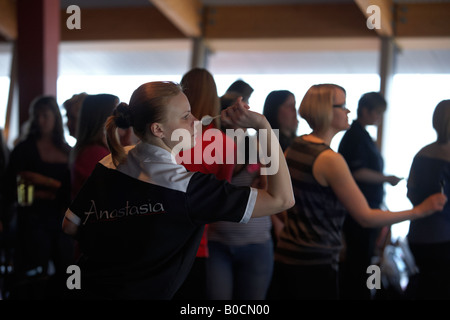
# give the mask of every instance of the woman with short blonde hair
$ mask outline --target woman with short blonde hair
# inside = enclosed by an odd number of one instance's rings
[[[297,137],[285,153],[292,181],[296,203],[287,213],[284,227],[280,234],[275,253],[275,268],[273,284],[274,294],[279,298],[302,299],[338,299],[338,261],[342,243],[342,229],[345,216],[349,214],[364,227],[370,227],[388,225],[406,220],[412,220],[430,215],[434,212],[442,210],[447,200],[446,196],[440,193],[435,193],[416,205],[413,209],[400,212],[393,212],[370,208],[366,199],[357,185],[343,156],[333,151],[329,146],[333,137],[339,132],[349,128],[348,117],[349,110],[345,108],[346,94],[342,87],[329,84],[319,84],[311,87],[307,92],[300,106],[300,115],[306,119],[313,131],[309,134]]]
[[[319,132],[326,131],[331,124],[333,117],[333,102],[335,90],[338,88],[345,94],[345,89],[337,85],[331,84],[321,84],[319,85],[313,85],[306,93],[300,105],[299,111],[299,115],[304,118],[313,130]]]

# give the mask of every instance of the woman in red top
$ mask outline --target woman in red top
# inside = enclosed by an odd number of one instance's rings
[[[93,170],[98,161],[110,153],[108,149],[104,132],[104,127],[106,119],[113,113],[114,108],[118,105],[119,101],[118,96],[107,94],[100,94],[96,95],[90,95],[86,97],[81,108],[77,125],[76,135],[77,141],[72,151],[71,156],[72,200],[74,198]]]
[[[217,117],[211,124],[202,128],[202,134],[199,135],[194,148],[180,152],[176,162],[181,164],[190,171],[195,172],[210,173],[215,175],[217,179],[231,181],[235,161],[233,159],[227,163],[225,156],[229,154],[233,155],[236,148],[234,142],[220,130],[220,121]],[[184,93],[188,99],[191,106],[191,111],[194,117],[201,119],[204,115],[216,116],[220,114],[220,102],[215,81],[211,73],[205,69],[199,68],[194,68],[185,74],[180,83]],[[193,267],[187,279],[177,294],[176,298],[181,299],[206,299],[206,259],[209,255],[208,249],[207,228],[206,224]],[[222,138],[222,150],[215,148],[213,156],[207,151],[212,149],[211,145],[216,140]],[[214,138],[207,137],[212,133]],[[232,148],[228,153],[227,148]]]

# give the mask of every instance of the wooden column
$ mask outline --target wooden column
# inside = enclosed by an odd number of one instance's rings
[[[18,78],[17,65],[17,46],[15,42],[13,42],[12,54],[12,58],[10,72],[10,82],[9,89],[6,112],[5,124],[3,134],[8,147],[12,150],[14,141],[19,135],[18,105],[18,87],[17,82]]]
[[[389,103],[390,97],[393,78],[395,74],[397,49],[394,39],[391,37],[381,37],[380,61],[379,62],[380,88],[380,92],[386,100],[389,108]],[[377,138],[377,143],[381,151],[382,146],[384,126],[383,127],[383,120],[378,127]]]
[[[207,69],[208,65],[208,60],[209,52],[210,52],[207,46],[205,45],[204,40],[202,37],[197,37],[192,39],[192,49],[191,64],[191,68],[203,68]]]
[[[32,100],[38,96],[43,94],[56,96],[57,90],[58,58],[58,46],[60,38],[60,0],[17,0],[18,33],[17,44],[18,89],[19,91],[19,124],[22,125],[28,118],[29,107]]]

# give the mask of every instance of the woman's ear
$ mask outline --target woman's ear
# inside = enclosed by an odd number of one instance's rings
[[[164,131],[162,125],[163,124],[157,123],[155,122],[150,125],[150,130],[153,135],[160,138],[164,138]]]

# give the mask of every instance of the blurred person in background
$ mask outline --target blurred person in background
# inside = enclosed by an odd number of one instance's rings
[[[15,249],[14,267],[16,275],[27,283],[32,279],[38,277],[43,280],[51,273],[50,261],[53,263],[55,284],[64,285],[67,266],[73,263],[73,243],[71,238],[61,232],[61,225],[65,210],[70,203],[70,179],[69,162],[70,146],[65,142],[61,113],[55,98],[51,96],[39,96],[30,104],[30,116],[24,127],[25,131],[18,143],[11,153],[5,175],[4,184],[5,197],[11,202],[17,202],[17,245]],[[12,297],[31,298],[43,298],[45,286],[41,286],[35,291],[25,286],[11,293]]]
[[[230,93],[236,93],[240,96],[241,96],[243,102],[248,104],[251,96],[254,90],[248,83],[244,81],[239,79],[232,83],[228,88],[225,93],[225,94]]]
[[[72,198],[74,198],[86,180],[93,170],[98,161],[110,153],[106,142],[105,129],[105,124],[106,120],[112,113],[115,107],[119,104],[119,100],[117,96],[109,94],[98,94],[96,95],[89,95],[85,97],[80,111],[76,130],[77,134],[76,137],[77,141],[71,153],[70,160],[72,183]]]
[[[273,129],[279,129],[279,142],[284,152],[296,136],[299,120],[298,122],[296,108],[295,106],[296,102],[294,94],[287,90],[276,90],[278,91],[273,91],[267,96],[264,104],[263,113],[267,118]]]
[[[272,283],[273,296],[279,299],[339,299],[338,279],[339,275],[339,256],[342,246],[342,231],[345,216],[350,213],[358,223],[365,227],[377,227],[425,217],[443,209],[447,199],[445,195],[437,193],[431,195],[412,209],[399,212],[394,212],[371,208],[355,181],[343,156],[330,148],[331,141],[338,132],[349,129],[348,116],[349,110],[345,108],[346,98],[346,90],[340,86],[332,84],[321,84],[310,87],[300,104],[299,113],[308,123],[313,131],[309,134],[297,137],[286,152],[286,158],[292,181],[296,204],[287,213],[275,252],[275,265]]]
[[[235,146],[233,141],[229,138],[220,130],[221,124],[220,118],[216,118],[208,126],[202,126],[202,134],[199,134],[195,145],[192,149],[181,151],[177,158],[177,163],[181,164],[190,171],[214,174],[217,179],[229,181],[230,183],[234,168],[234,162],[226,161],[226,154],[235,154]],[[203,68],[194,68],[183,75],[180,84],[191,106],[191,112],[194,117],[200,120],[203,116],[208,115],[214,117],[220,115],[220,100],[217,91],[217,87],[213,75],[207,70]],[[208,239],[208,224],[205,228],[196,257],[194,264],[186,280],[176,295],[174,299],[206,299],[206,267],[209,256]],[[214,159],[205,159],[205,151],[216,139],[220,139],[223,143],[223,147],[214,149],[215,152]],[[205,137],[208,131],[213,132],[215,137],[211,139]],[[217,159],[223,159],[222,163],[218,163]],[[231,148],[228,152],[227,153],[227,148]],[[201,159],[201,161],[196,161],[196,159]]]
[[[409,245],[419,269],[419,273],[413,276],[408,285],[408,292],[412,299],[450,299],[450,279],[447,274],[450,269],[450,205],[447,203],[442,211],[425,218],[411,222],[407,237]],[[432,121],[433,127],[437,134],[437,140],[421,149],[414,158],[410,171],[408,181],[408,197],[414,206],[433,193],[440,192],[449,197],[450,193],[450,100],[443,100],[435,108]]]
[[[76,132],[79,115],[80,110],[82,106],[84,99],[89,95],[84,92],[83,93],[75,94],[69,99],[67,99],[63,104],[64,109],[65,107],[66,112],[67,122],[66,124],[69,131],[70,136],[76,138]]]
[[[384,160],[377,146],[366,129],[370,125],[379,125],[387,107],[387,102],[379,92],[369,92],[362,95],[358,103],[357,116],[350,127],[345,133],[340,143],[338,151],[344,157],[357,184],[372,209],[381,209],[384,199],[384,182],[394,186],[402,179],[393,175],[384,175]],[[371,293],[366,284],[367,277],[366,268],[372,264],[372,258],[377,255],[376,248],[377,239],[380,235],[381,228],[366,228],[361,226],[351,215],[347,215],[344,223],[345,251],[344,260],[342,264],[343,269],[342,288],[342,298],[357,299],[371,299]]]

